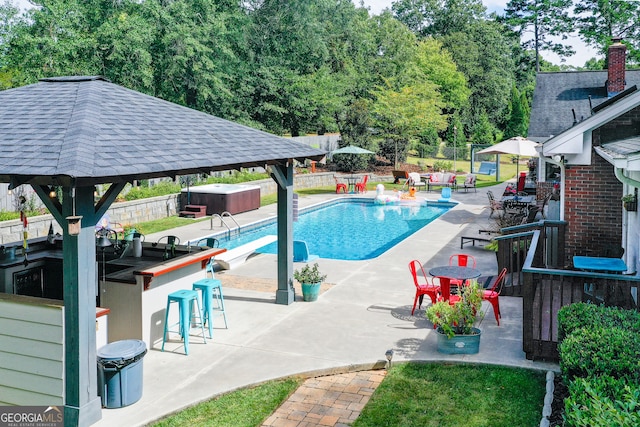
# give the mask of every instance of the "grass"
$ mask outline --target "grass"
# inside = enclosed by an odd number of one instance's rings
[[[253,427],[258,426],[300,386],[303,380],[299,378],[290,378],[282,380],[267,382],[257,386],[238,390],[200,404],[163,419],[150,425],[159,427],[192,426],[225,427],[229,426],[240,427]]]
[[[146,235],[191,224],[195,221],[205,221],[210,219],[208,217],[196,219],[174,216],[155,220],[133,224],[132,226],[139,232]]]
[[[545,373],[522,369],[485,365],[435,364],[409,363],[393,367],[375,392],[358,419],[354,422],[353,427],[383,426],[458,427],[505,427],[518,426],[539,426],[545,391]]]
[[[434,363],[408,363],[393,366],[377,389],[357,420],[353,423],[353,427],[403,426],[440,427],[484,427],[539,426],[545,390],[545,374],[541,372],[499,366]],[[195,406],[159,421],[152,426],[258,426],[284,402],[301,383],[300,378],[268,382],[256,387],[235,391]]]

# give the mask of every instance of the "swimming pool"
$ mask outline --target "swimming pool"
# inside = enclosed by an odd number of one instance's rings
[[[430,203],[426,206],[386,205],[375,204],[372,199],[359,199],[354,198],[340,200],[302,210],[297,221],[293,223],[294,240],[304,240],[307,244],[310,253],[318,255],[322,258],[345,260],[364,260],[377,257],[446,212],[453,207],[454,203]],[[277,235],[277,225],[274,218],[268,223],[255,227],[243,228],[239,235],[234,236],[229,240],[226,236],[214,235],[220,242],[220,246],[229,249],[236,247],[267,235]],[[260,253],[277,253],[277,243],[273,243],[258,249]]]

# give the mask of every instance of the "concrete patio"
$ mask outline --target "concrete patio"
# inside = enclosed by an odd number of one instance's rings
[[[526,359],[522,347],[522,299],[513,297],[500,297],[502,324],[497,327],[491,307],[485,302],[482,309],[488,312],[480,325],[482,337],[479,355],[442,355],[436,351],[436,338],[431,325],[424,316],[424,307],[410,315],[415,289],[408,268],[409,260],[418,259],[429,266],[446,265],[451,254],[465,252],[476,257],[479,269],[486,275],[497,274],[495,253],[482,249],[482,243],[460,249],[460,235],[475,235],[489,225],[486,187],[474,192],[456,192],[451,196],[461,204],[375,259],[360,261],[317,260],[321,270],[329,275],[325,281],[331,285],[314,303],[303,302],[297,293],[297,302],[288,306],[275,304],[276,255],[257,255],[235,269],[217,273],[222,282],[246,283],[246,286],[224,286],[224,292],[229,328],[225,329],[221,318],[216,319],[213,339],[204,344],[201,338],[191,337],[190,354],[185,357],[181,342],[172,339],[161,353],[159,344],[150,349],[144,359],[143,398],[129,407],[103,410],[98,426],[126,425],[131,426],[145,425],[161,417],[217,395],[253,384],[297,374],[312,376],[380,368],[386,365],[385,351],[394,349],[393,363],[405,361],[453,361],[494,364],[546,370],[558,370],[558,364]],[[147,241],[154,241],[162,235],[175,234],[183,241],[199,238],[212,233],[209,220],[146,237]],[[235,216],[240,225],[275,215],[275,205]],[[318,196],[300,196],[299,203],[301,208],[330,198],[351,196],[329,194]],[[272,291],[252,289],[251,282],[273,282]],[[435,201],[439,196],[438,192],[419,192],[419,196]],[[493,188],[495,194],[501,194],[503,184]],[[191,279],[186,277],[185,288],[191,288]],[[366,197],[374,197],[375,193],[370,190]]]

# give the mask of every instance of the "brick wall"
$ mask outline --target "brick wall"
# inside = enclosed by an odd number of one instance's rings
[[[614,43],[610,45],[608,52],[608,59],[607,64],[608,70],[607,91],[609,97],[621,92],[625,89],[625,77],[626,55],[626,46],[618,40],[614,40]]]
[[[594,152],[592,166],[571,166],[566,169],[565,194],[565,218],[568,223],[567,240],[567,253],[569,257],[573,255],[596,255],[603,252],[604,248],[608,246],[621,246],[622,238],[622,207],[620,199],[623,191],[623,185],[615,177],[612,166]]]

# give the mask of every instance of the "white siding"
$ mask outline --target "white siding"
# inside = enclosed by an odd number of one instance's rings
[[[0,405],[64,405],[64,348],[63,307],[54,303],[53,301],[13,295],[0,294]]]

